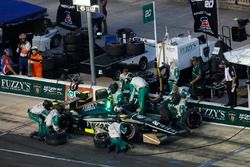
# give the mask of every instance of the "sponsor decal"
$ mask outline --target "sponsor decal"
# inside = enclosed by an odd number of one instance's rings
[[[87,121],[86,124],[87,122],[87,127],[89,127],[93,128],[98,127],[105,130],[108,130],[108,126],[113,122],[91,122]]]
[[[201,114],[202,112],[203,117],[210,119],[218,120],[223,121],[227,120],[226,119],[226,111],[221,110],[219,109],[207,108],[199,107],[198,109]]]
[[[231,122],[235,122],[237,118],[236,115],[237,114],[233,112],[229,112],[228,115],[228,117]]]
[[[1,82],[1,88],[3,89],[15,91],[22,92],[31,92],[31,83],[23,81],[10,80],[6,79],[2,79]]]
[[[35,83],[33,86],[34,91],[36,94],[40,94],[42,91],[42,86],[39,84]]]
[[[65,23],[72,25],[73,24],[71,16],[69,11],[65,11],[65,17],[66,15],[64,22],[65,20]]]
[[[214,0],[205,0],[204,4],[205,2],[205,8],[213,8],[214,6]]]
[[[49,95],[63,95],[63,89],[61,88],[51,86],[47,85],[46,84],[43,88],[44,93],[48,94]]]
[[[250,115],[248,114],[242,114],[242,112],[239,116],[239,120],[246,122],[250,122]]]
[[[189,45],[180,49],[181,54],[184,54],[189,52],[195,49],[197,46],[195,43],[193,43]]]
[[[89,103],[91,104],[84,105],[82,109],[82,111],[88,111],[93,110],[97,108],[97,103]]]

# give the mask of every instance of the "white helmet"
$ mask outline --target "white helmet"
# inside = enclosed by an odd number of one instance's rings
[[[38,50],[38,47],[37,46],[33,46],[32,45],[31,50]]]

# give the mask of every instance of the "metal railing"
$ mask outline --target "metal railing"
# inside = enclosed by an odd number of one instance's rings
[[[227,3],[239,5],[246,5],[250,6],[250,0],[220,0],[219,3]]]

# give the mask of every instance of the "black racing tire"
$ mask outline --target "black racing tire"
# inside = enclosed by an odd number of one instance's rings
[[[43,73],[43,78],[51,79],[55,79],[56,77],[56,72],[53,68],[52,70],[46,71],[41,72]]]
[[[68,33],[70,34],[66,34],[63,38],[64,45],[65,43],[66,45],[69,44],[78,44],[82,42],[80,34]]]
[[[45,71],[49,71],[54,69],[55,65],[55,59],[53,58],[47,58],[49,59],[44,59],[42,62],[42,70]]]
[[[123,126],[126,128],[126,132],[121,134],[122,138],[126,141],[135,141],[137,138],[139,134],[139,128],[137,124],[129,123],[123,123]]]
[[[144,42],[140,41],[134,41],[136,42],[129,43],[127,44],[126,51],[126,55],[131,56],[142,54],[145,52],[145,46]]]
[[[67,59],[66,55],[62,53],[63,54],[56,54],[54,55],[55,61],[55,67],[58,68],[65,68],[67,64]]]
[[[202,122],[202,116],[200,112],[197,111],[199,110],[193,109],[187,109],[187,110],[184,115],[184,119],[186,126],[190,128],[191,129],[199,128],[201,126]]]
[[[54,35],[56,36],[52,37],[50,44],[50,48],[56,48],[60,46],[61,42],[61,36],[59,35]]]
[[[83,48],[81,45],[77,44],[66,44],[68,45],[63,45],[65,53],[66,52],[74,52],[78,51]]]
[[[110,43],[105,46],[106,48],[106,50],[107,54],[113,57],[119,57],[125,55],[125,45],[120,43]]]
[[[61,132],[48,134],[45,138],[45,140],[46,144],[51,145],[61,145],[67,143],[67,136],[66,132],[63,131]]]
[[[134,31],[132,29],[128,28],[121,28],[119,29],[118,29],[116,33],[119,38],[122,38],[122,35],[125,34],[126,34],[126,38],[130,38],[133,33],[134,35]]]
[[[83,55],[79,52],[68,52],[64,53],[66,54],[68,64],[76,64],[80,62],[80,57]]]
[[[139,62],[139,69],[143,71],[145,71],[148,67],[148,61],[146,57],[142,57],[140,61]]]
[[[60,116],[59,121],[59,125],[58,125],[60,129],[65,130],[67,132],[72,132],[73,128],[73,121],[72,116],[70,112],[63,112]]]
[[[68,74],[76,74],[80,72],[80,64],[78,63],[74,64],[69,64],[68,67]]]
[[[106,132],[102,133],[99,133],[95,134],[93,138],[94,144],[97,148],[107,148],[107,147],[110,142],[110,138],[108,133]]]
[[[170,114],[170,110],[167,108],[166,107],[164,102],[162,103],[161,103],[159,107],[160,115],[160,123],[165,124],[163,125],[168,125],[170,123],[171,119]]]

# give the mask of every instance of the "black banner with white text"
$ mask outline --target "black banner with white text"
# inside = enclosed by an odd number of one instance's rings
[[[216,0],[190,0],[191,7],[194,19],[194,32],[203,32],[215,37],[218,37],[218,27],[217,8],[217,4]]]

